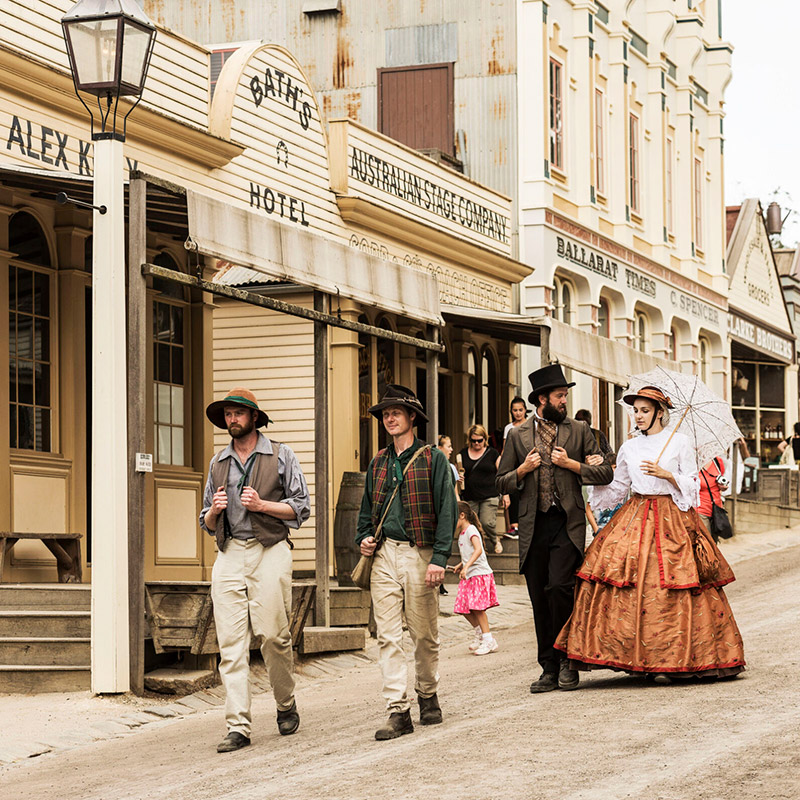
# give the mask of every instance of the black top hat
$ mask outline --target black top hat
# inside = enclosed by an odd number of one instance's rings
[[[416,413],[415,425],[417,421],[429,422],[421,403],[412,390],[404,386],[395,384],[389,384],[381,401],[368,409],[369,413],[381,421],[383,409],[393,406],[401,406]]]
[[[545,394],[558,388],[570,388],[576,385],[574,381],[568,383],[559,364],[552,364],[534,371],[528,376],[532,386],[532,391],[529,395],[528,400],[537,407],[539,405],[538,398],[539,394]]]

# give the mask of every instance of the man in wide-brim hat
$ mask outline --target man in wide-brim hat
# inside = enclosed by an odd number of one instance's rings
[[[567,417],[567,393],[575,384],[566,380],[560,365],[554,363],[529,374],[532,389],[528,400],[536,409],[525,422],[509,431],[498,468],[497,487],[500,494],[520,493],[519,540],[519,572],[524,574],[534,614],[539,662],[542,668],[542,676],[531,684],[530,691],[535,693],[578,688],[578,674],[553,647],[556,638],[572,612],[575,573],[582,560],[586,527],[585,505],[581,489],[582,485],[609,484],[614,476],[611,465],[605,462],[588,424]]]
[[[370,588],[375,618],[383,679],[383,694],[389,713],[388,722],[374,734],[377,740],[388,740],[413,732],[408,689],[408,676],[403,644],[403,613],[414,644],[416,669],[415,686],[422,725],[442,723],[442,714],[438,700],[438,670],[439,638],[438,634],[439,586],[443,583],[446,564],[451,551],[457,513],[453,478],[449,462],[440,450],[424,444],[414,435],[413,428],[419,421],[428,422],[423,406],[412,390],[398,384],[387,385],[383,398],[368,411],[382,423],[392,442],[372,459],[368,468],[357,528],[356,542],[364,556],[375,554],[371,572]]]
[[[277,705],[277,724],[281,735],[293,734],[299,727],[299,716],[295,700],[292,649],[290,631],[292,561],[288,529],[297,528],[311,515],[307,484],[293,451],[285,444],[273,441],[257,430],[270,424],[269,416],[260,408],[253,391],[237,386],[222,399],[211,403],[205,413],[214,426],[227,430],[232,441],[211,460],[199,524],[216,539],[218,552],[212,573],[211,590],[216,631],[221,656],[219,671],[226,693],[227,734],[216,750],[227,753],[250,744],[249,648],[252,634],[262,638],[261,650]]]

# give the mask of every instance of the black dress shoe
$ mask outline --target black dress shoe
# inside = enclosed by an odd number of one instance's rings
[[[221,753],[234,751],[250,745],[250,739],[242,734],[234,731],[227,734],[217,747],[217,752]]]
[[[375,739],[380,741],[394,739],[406,734],[411,734],[414,730],[410,712],[411,711],[407,710],[403,712],[395,712],[391,713],[385,726],[377,730],[375,734]]]
[[[558,674],[551,672],[543,672],[539,679],[530,685],[530,692],[534,694],[553,691],[558,688]]]
[[[298,730],[300,721],[299,714],[297,710],[296,701],[293,701],[291,708],[285,711],[277,711],[277,723],[280,734],[285,736],[293,734]]]
[[[558,677],[558,685],[559,689],[567,691],[577,689],[579,685],[579,674],[577,670],[571,668],[568,659],[561,659]]]
[[[425,725],[442,724],[442,713],[438,701],[437,693],[426,699],[418,694],[418,701],[420,713],[420,724]]]

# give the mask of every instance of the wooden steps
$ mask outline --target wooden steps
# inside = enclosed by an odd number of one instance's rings
[[[90,612],[91,602],[91,586],[79,584],[0,584],[0,692],[19,692],[30,693],[87,690],[91,684]]]

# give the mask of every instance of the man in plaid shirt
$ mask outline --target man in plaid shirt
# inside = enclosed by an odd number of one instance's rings
[[[403,612],[415,647],[416,678],[415,685],[420,711],[420,723],[425,725],[442,723],[442,716],[437,696],[439,643],[438,628],[439,586],[443,583],[446,563],[450,554],[457,517],[457,510],[452,473],[449,462],[440,450],[423,444],[414,434],[413,427],[420,421],[428,422],[422,405],[411,390],[399,385],[389,385],[381,401],[368,411],[381,421],[393,441],[370,462],[358,522],[356,540],[364,556],[375,554],[371,575],[371,590],[383,678],[383,693],[389,712],[388,722],[374,734],[377,740],[393,739],[414,731],[411,718],[406,662],[402,644]],[[380,544],[376,552],[375,533],[381,525]]]

